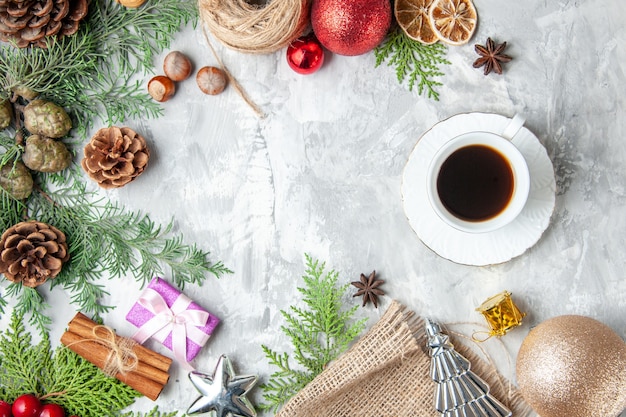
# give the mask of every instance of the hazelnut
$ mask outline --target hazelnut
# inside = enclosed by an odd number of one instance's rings
[[[164,102],[170,99],[174,95],[175,91],[175,85],[173,81],[169,78],[165,76],[159,75],[161,76],[156,76],[149,81],[148,86],[148,92],[153,99],[159,102]]]
[[[190,60],[186,55],[179,51],[172,51],[165,57],[163,67],[166,76],[173,81],[182,81],[188,78],[192,72],[192,64]]]
[[[116,0],[116,2],[128,8],[137,8],[143,4],[144,4],[146,0]]]
[[[221,93],[225,89],[227,81],[225,73],[220,69],[215,67],[205,66],[199,70],[196,76],[196,80],[200,90],[209,95],[216,95]]]

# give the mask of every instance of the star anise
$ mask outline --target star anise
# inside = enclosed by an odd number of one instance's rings
[[[485,46],[475,45],[475,51],[481,56],[473,64],[474,69],[484,66],[484,75],[488,75],[492,70],[498,74],[502,74],[502,67],[501,63],[506,63],[511,61],[513,58],[508,55],[502,53],[507,46],[507,42],[497,45],[495,43],[491,38],[488,38]]]
[[[382,285],[385,282],[376,278],[376,272],[375,270],[367,277],[363,274],[360,275],[360,281],[351,282],[351,284],[359,289],[352,297],[363,296],[363,302],[362,306],[365,306],[368,302],[372,302],[377,309],[378,305],[378,296],[382,296],[386,294],[380,289],[378,287]]]

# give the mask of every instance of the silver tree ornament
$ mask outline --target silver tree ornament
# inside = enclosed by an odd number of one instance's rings
[[[510,417],[513,413],[489,393],[489,386],[474,373],[470,371],[471,362],[454,350],[454,346],[449,340],[449,336],[443,333],[439,325],[427,318],[426,323],[426,332],[428,339],[428,345],[431,361],[430,375],[436,384],[435,395],[435,407],[442,417]]]

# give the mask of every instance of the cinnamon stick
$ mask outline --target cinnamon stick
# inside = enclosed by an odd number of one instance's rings
[[[130,371],[122,373],[118,372],[114,377],[154,401],[160,394],[169,378],[168,370],[172,360],[168,358],[139,345],[135,345],[133,349],[138,359],[137,366]],[[61,343],[85,359],[102,369],[106,366],[107,359],[111,352],[111,348],[100,342],[109,336],[107,330],[103,328],[96,328],[97,324],[82,314],[78,313],[69,324],[68,329],[61,337]],[[118,344],[122,338],[116,335],[115,339]]]
[[[133,349],[142,362],[161,371],[168,372],[172,362],[172,359],[157,353],[141,345],[137,344]],[[97,323],[96,323],[80,312],[70,321],[68,330],[73,332],[86,338],[93,338],[93,330]],[[96,329],[96,334],[100,337],[106,336],[106,330],[102,329]]]

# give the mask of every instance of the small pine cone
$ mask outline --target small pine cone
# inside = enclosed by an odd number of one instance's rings
[[[20,200],[28,198],[32,192],[34,183],[30,172],[24,164],[20,162],[16,162],[15,164],[9,163],[0,168],[0,187],[3,189],[15,199]]]
[[[22,156],[22,160],[25,165],[32,170],[42,172],[57,172],[66,169],[70,164],[72,157],[64,143],[53,139],[36,135],[32,135],[27,138]]]
[[[72,129],[72,124],[69,116],[62,107],[52,102],[38,99],[32,101],[24,107],[23,113],[24,121],[24,125],[29,132],[36,135],[40,135],[52,138],[60,138],[66,135]]]
[[[0,104],[0,130],[7,128],[11,124],[13,112],[11,102],[8,100],[3,100]]]
[[[80,21],[87,16],[88,8],[88,0],[0,0],[0,39],[4,41],[14,41],[18,47],[23,48],[30,46],[46,47],[46,38],[54,36],[58,37],[71,35],[77,32]]]
[[[36,91],[26,86],[22,85],[17,85],[12,88],[12,92],[15,100],[17,95],[18,96],[23,98],[27,100],[32,100],[36,99],[39,95],[39,92]]]
[[[145,139],[128,127],[113,127],[103,128],[96,132],[89,143],[84,147],[84,157],[81,164],[86,173],[103,188],[108,189],[121,187],[132,181],[143,172],[147,165],[150,154]]]
[[[55,227],[36,221],[29,221],[16,224],[5,231],[0,238],[0,273],[4,274],[7,279],[13,282],[21,282],[25,286],[34,288],[42,284],[48,279],[55,278],[59,273],[63,265],[69,258],[69,252],[65,234]]]

